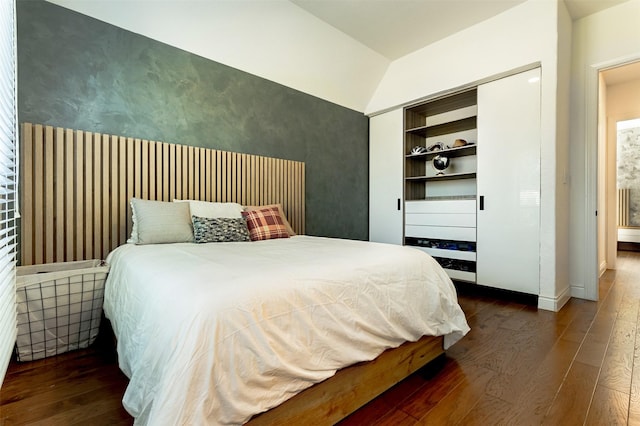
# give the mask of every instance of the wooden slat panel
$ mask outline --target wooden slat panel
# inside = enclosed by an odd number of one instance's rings
[[[296,173],[296,163],[290,163],[288,169],[288,188],[287,203],[283,207],[286,215],[293,229],[297,230],[298,226],[297,227],[296,219],[293,214],[293,210],[295,205],[295,193],[296,185],[295,181]]]
[[[161,143],[162,149],[162,163],[162,199],[166,201],[172,201],[172,198],[170,197],[169,184],[169,171],[170,167],[169,158],[169,144],[165,143]],[[158,153],[160,154],[160,149],[158,149]],[[159,180],[157,184],[160,184]]]
[[[149,144],[149,141],[143,139],[142,144],[142,154],[141,165],[142,169],[141,173],[142,181],[142,187],[141,198],[148,200],[156,200],[156,183],[154,174],[155,168],[155,144]]]
[[[290,216],[290,208],[292,204],[292,197],[294,196],[293,191],[293,185],[292,180],[293,176],[294,164],[290,162],[287,168],[287,176],[286,180],[287,184],[287,190],[286,201],[283,206],[283,209],[288,219]]]
[[[102,247],[102,240],[101,207],[102,191],[101,180],[102,160],[101,156],[102,152],[101,139],[101,135],[95,132],[93,135],[93,191],[93,233],[92,249],[90,252],[90,258],[95,259],[102,259],[101,249]]]
[[[213,201],[222,201],[222,169],[221,165],[222,161],[222,151],[215,151],[215,168],[216,174],[215,172],[216,189],[215,196]]]
[[[188,192],[188,199],[194,199],[194,147],[190,146],[188,148],[187,175],[187,179],[188,184],[187,188]]]
[[[126,217],[127,221],[126,234],[127,236],[131,235],[132,226],[131,217],[131,207],[129,201],[134,195],[134,144],[132,138],[127,138],[126,143],[126,201],[126,206],[127,212]]]
[[[54,228],[55,236],[55,262],[60,262],[64,261],[65,251],[64,226],[65,220],[64,213],[65,201],[64,197],[65,193],[64,189],[65,179],[64,156],[64,129],[56,127],[54,137],[54,150],[55,154],[54,166],[55,170],[53,175],[54,185],[54,215],[56,224]]]
[[[119,189],[119,145],[117,136],[111,137],[110,147],[111,151],[110,156],[110,198],[109,196],[110,204],[111,233],[110,240],[110,245],[109,249],[122,243],[120,235],[121,224],[120,221],[120,202],[121,204]]]
[[[110,173],[111,169],[110,165],[112,160],[110,157],[110,139],[108,135],[102,135],[102,160],[101,167],[102,173],[101,177],[102,191],[101,203],[102,239],[102,245],[97,259],[104,259],[110,251],[113,244],[111,240],[111,230],[116,228],[111,220],[111,215],[110,206],[112,198],[112,194],[110,192]]]
[[[249,172],[249,183],[248,188],[249,196],[248,205],[256,205],[257,203],[256,175],[256,157],[252,155],[250,159]]]
[[[236,153],[230,152],[227,155],[227,171],[228,193],[228,202],[236,202]]]
[[[75,133],[75,152],[76,166],[74,171],[75,183],[74,193],[76,194],[74,209],[74,216],[76,220],[75,245],[75,253],[74,260],[84,260],[84,224],[85,220],[84,209],[84,192],[83,188],[84,178],[84,151],[85,147],[84,138],[84,133],[80,131]]]
[[[241,189],[240,189],[242,196],[240,203],[245,206],[248,205],[247,188],[247,182],[248,178],[247,173],[247,154],[240,154],[240,165],[241,169],[240,173],[241,179]]]
[[[119,231],[119,242],[121,243],[125,242],[128,237],[127,231],[128,229],[128,198],[126,182],[127,182],[127,149],[126,138],[120,136],[118,139],[118,191]]]
[[[182,180],[182,163],[183,165],[182,156],[182,146],[176,146],[175,149],[176,158],[175,162],[176,168],[175,182],[176,192],[175,199],[183,199]]]
[[[256,205],[256,197],[257,193],[256,188],[256,156],[250,156],[248,160],[248,183],[247,188],[248,196],[247,205]]]
[[[138,198],[142,198],[142,165],[143,161],[148,161],[147,154],[143,156],[142,151],[142,139],[134,139],[134,161],[133,165],[134,173],[134,197]]]
[[[54,217],[52,213],[54,211],[54,132],[52,126],[45,126],[45,132],[44,168],[44,182],[43,187],[45,200],[44,201],[44,209],[43,213],[45,221],[44,225],[44,240],[45,252],[44,259],[46,263],[50,263],[54,261]]]
[[[226,202],[230,202],[230,195],[228,175],[228,171],[230,167],[229,164],[229,152],[221,152],[222,156],[221,157],[221,161],[220,165],[221,169],[221,201]]]
[[[169,156],[164,160],[169,164],[167,165],[169,178],[168,189],[168,199],[170,200],[177,199],[176,190],[176,167],[173,166],[177,164],[176,159],[176,149],[175,145],[167,144]],[[169,165],[173,165],[170,168]]]
[[[296,191],[298,187],[296,180],[298,175],[297,168],[294,163],[290,168],[290,184],[291,192],[289,202],[286,208],[285,212],[293,229],[299,232],[298,222],[297,217],[295,213],[296,199]]]
[[[255,197],[254,205],[259,205],[264,204],[263,199],[262,173],[263,167],[262,168],[264,158],[261,157],[256,158],[255,171],[255,179],[254,183]]]
[[[207,178],[206,167],[207,149],[201,148],[199,153],[200,169],[199,177],[198,181],[200,182],[200,189],[199,200],[207,201],[207,194],[206,196],[207,189]]]
[[[164,155],[163,150],[162,143],[156,143],[155,168],[154,172],[155,174],[156,200],[169,201],[165,192],[165,182]]]
[[[156,143],[153,142],[149,144],[149,197],[150,200],[157,200],[156,187],[157,172],[156,171]]]
[[[34,235],[36,238],[34,242],[34,263],[44,263],[44,248],[43,241],[37,241],[44,233],[43,227],[44,223],[43,218],[44,207],[43,192],[43,152],[34,152],[34,167],[33,171],[34,179],[34,207],[33,211],[34,223]],[[36,146],[43,146],[43,129],[41,125],[36,125],[35,130],[35,142]]]
[[[93,247],[93,162],[93,134],[90,132],[85,132],[85,141],[84,182],[85,216],[85,227],[83,231],[84,237],[83,246],[84,244],[84,258],[79,260],[92,258],[93,254],[92,245]]]
[[[214,158],[212,150],[207,150],[206,158],[205,171],[205,178],[207,187],[206,188],[206,196],[205,201],[212,201],[214,196],[214,180],[212,174],[212,162]]]
[[[34,246],[33,241],[34,225],[33,221],[34,191],[33,153],[34,149],[33,145],[34,143],[33,127],[29,122],[21,126],[23,139],[21,144],[22,152],[22,165],[23,169],[21,175],[22,184],[20,193],[22,199],[21,238],[21,264],[34,264]]]
[[[22,127],[22,159],[21,190],[22,201],[21,263],[25,265],[106,257],[109,252],[127,240],[131,232],[130,198],[137,197],[169,201],[173,199],[196,199],[224,202],[238,202],[244,205],[280,203],[296,232],[304,233],[304,163],[264,157],[72,130],[25,123]]]
[[[270,158],[266,158],[266,170],[265,168],[266,184],[267,193],[266,195],[265,204],[270,204],[274,202],[274,193],[273,189],[274,177],[274,173],[273,168],[275,163],[274,159]]]
[[[74,177],[75,175],[74,158],[75,149],[74,144],[74,132],[70,129],[64,130],[65,178],[65,204],[64,208],[65,220],[64,234],[66,251],[64,260],[69,261],[75,258],[74,254],[75,240],[75,215],[74,202],[75,192]]]

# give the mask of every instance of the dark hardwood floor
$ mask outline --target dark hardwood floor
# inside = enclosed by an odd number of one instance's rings
[[[362,425],[456,425],[640,425],[640,253],[619,252],[618,270],[606,272],[600,280],[600,302],[573,299],[558,313],[538,310],[529,304],[460,287],[459,298],[472,330],[465,338],[448,350],[446,356],[403,381],[340,423],[341,426]],[[118,368],[112,346],[102,338],[90,348],[28,363],[12,362],[0,392],[0,423],[4,425],[130,425],[133,421],[120,404],[127,380]]]

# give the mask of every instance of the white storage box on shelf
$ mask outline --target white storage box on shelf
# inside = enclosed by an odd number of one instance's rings
[[[101,320],[105,281],[110,267],[100,260],[87,260],[27,266],[18,266],[17,271],[17,294],[18,332],[16,345],[17,361],[31,361],[77,349],[88,347],[97,337]]]

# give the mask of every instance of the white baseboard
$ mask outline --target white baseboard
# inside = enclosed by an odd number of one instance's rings
[[[586,294],[585,287],[583,286],[571,286],[571,297],[583,299],[586,299],[585,294]]]
[[[558,312],[568,301],[572,297],[573,293],[569,291],[569,288],[565,288],[562,293],[554,298],[550,298],[542,296],[538,296],[538,309],[548,310],[549,311]]]
[[[599,277],[601,277],[607,269],[607,265],[606,261],[604,261],[600,264],[599,269]]]

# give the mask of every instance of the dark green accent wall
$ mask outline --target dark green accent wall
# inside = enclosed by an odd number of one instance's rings
[[[306,234],[368,240],[368,118],[360,113],[136,34],[47,2],[30,0],[17,0],[18,41],[18,105],[20,122],[29,122],[232,151],[304,161],[306,165]]]

